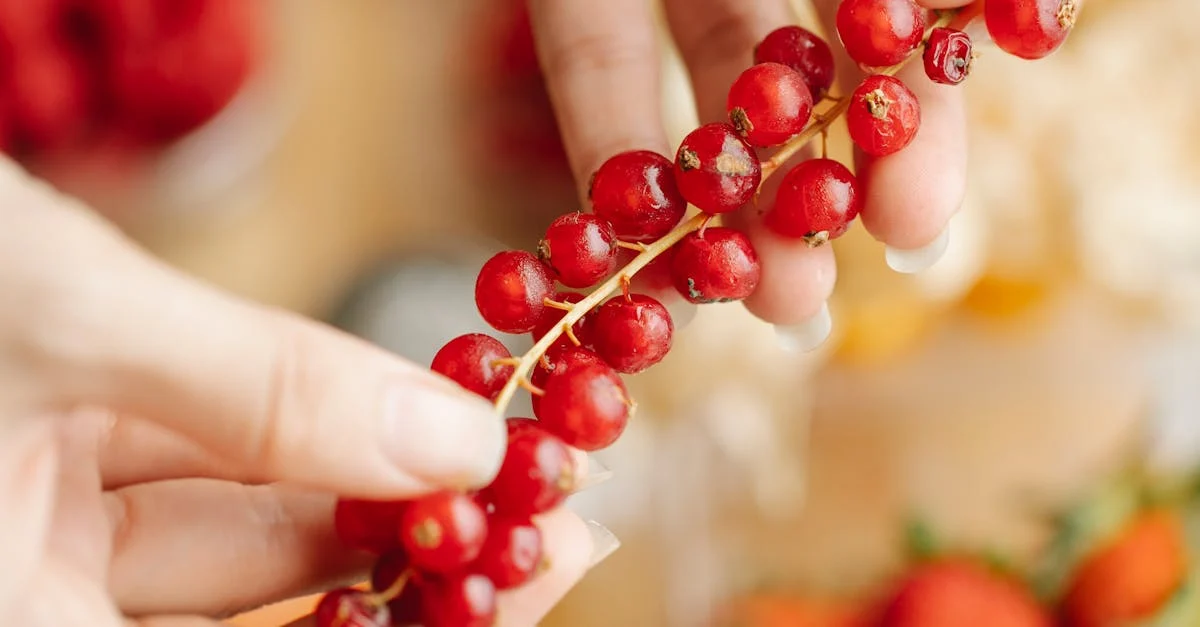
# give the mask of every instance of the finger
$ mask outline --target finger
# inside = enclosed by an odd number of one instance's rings
[[[108,597],[95,580],[71,568],[61,560],[44,560],[28,583],[27,592],[17,604],[5,609],[3,625],[44,627],[73,626],[102,627],[118,627],[122,622]]]
[[[571,167],[586,199],[586,188],[591,176],[606,159],[620,152],[638,148],[666,154],[668,148],[661,115],[659,54],[651,6],[649,0],[609,0],[602,2],[587,0],[531,0],[530,9],[537,47]]]
[[[243,468],[219,457],[193,441],[156,423],[129,416],[113,416],[108,421],[98,460],[104,490],[114,490],[142,483],[189,478],[206,478],[253,484],[253,477]]]
[[[156,616],[139,619],[127,619],[124,627],[227,627],[216,621],[198,616]]]
[[[0,614],[12,616],[11,608],[22,604],[21,594],[28,586],[44,553],[55,500],[55,483],[58,457],[52,425],[44,421],[14,419],[0,423],[0,513],[0,572]]]
[[[78,207],[30,180],[10,163],[0,164],[0,211],[7,228],[0,231],[0,245],[10,262],[0,267],[0,290],[24,306],[0,313],[1,342],[12,346],[9,354],[26,355],[26,369],[49,401],[65,405],[104,405],[154,420],[268,480],[287,480],[347,494],[396,498],[442,486],[471,487],[489,482],[503,457],[504,427],[486,403],[443,378],[356,339],[310,321],[234,299],[202,285],[158,263]]]
[[[195,479],[144,484],[106,494],[106,506],[113,530],[114,552],[109,572],[110,592],[125,614],[135,616],[171,613],[228,616],[277,600],[331,587],[363,574],[370,565],[363,555],[343,549],[333,530],[334,497],[267,486],[247,486],[212,480]]]

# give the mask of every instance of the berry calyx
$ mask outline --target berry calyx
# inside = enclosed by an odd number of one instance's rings
[[[699,127],[684,138],[677,152],[674,169],[676,181],[684,199],[708,214],[726,213],[737,209],[752,199],[761,180],[761,166],[750,145],[740,137],[734,127],[720,122]]]
[[[387,606],[378,602],[371,593],[351,588],[332,590],[325,594],[318,603],[314,613],[317,627],[389,627],[392,623]]]
[[[512,365],[507,363],[512,357],[507,348],[496,339],[484,334],[473,333],[454,338],[440,349],[432,361],[431,369],[453,380],[464,388],[489,400],[494,401],[513,371]]]
[[[557,436],[570,446],[589,452],[608,447],[617,440],[627,425],[633,404],[619,375],[607,364],[587,364],[552,373],[547,379],[540,405],[539,424],[547,431]]]
[[[1041,59],[1056,51],[1065,41],[1073,28],[1077,19],[1079,8],[1078,0],[988,0],[984,5],[984,18],[989,34],[999,48],[1012,55],[1029,60]]]
[[[761,266],[756,252],[745,234],[735,229],[724,227],[709,227],[685,236],[677,245],[673,258],[672,275],[675,288],[690,302],[700,304],[735,301],[744,299],[753,293],[761,278]]]
[[[896,153],[909,145],[917,134],[921,121],[920,105],[915,95],[901,80],[885,75],[873,75],[864,80],[852,94],[846,116],[848,129],[854,143],[868,155],[882,157]]]
[[[507,451],[499,471],[486,491],[497,513],[512,516],[530,516],[548,511],[563,503],[574,488],[576,480],[572,453],[564,442],[541,427],[538,421],[525,418],[515,418],[507,420],[508,436]]]
[[[584,288],[592,286],[613,272],[616,267],[618,249],[616,232],[608,221],[591,214],[571,213],[559,217],[550,224],[538,247],[538,255],[551,269],[560,283],[570,288]]]
[[[835,63],[831,48],[821,37],[799,26],[790,25],[776,29],[763,38],[754,50],[754,60],[755,64],[772,62],[786,65],[800,73],[809,89],[812,100],[816,101],[824,97],[833,83],[835,75]]]
[[[926,12],[912,0],[843,0],[838,9],[836,17],[836,27],[843,46],[851,58],[862,66],[874,68],[896,65],[902,62],[922,41],[926,24]]]
[[[489,534],[480,555],[472,566],[473,571],[486,576],[492,581],[497,590],[505,590],[519,586],[529,581],[542,565],[543,555],[543,540],[541,530],[528,518],[493,518],[489,522]]]
[[[744,139],[753,146],[766,147],[782,144],[802,131],[810,118],[813,108],[813,99],[802,75],[788,66],[776,63],[761,63],[748,68],[734,82],[728,94],[727,110],[731,124]]]
[[[487,323],[501,332],[517,334],[531,332],[542,319],[545,307],[544,302],[554,291],[553,279],[548,268],[532,254],[525,251],[506,251],[497,254],[485,262],[478,276],[475,289],[475,301],[480,314]]]
[[[940,27],[932,30],[926,45],[923,57],[924,68],[927,76],[933,81],[941,84],[954,85],[962,83],[968,77],[973,59],[973,44],[971,38],[965,32],[950,28]]]
[[[633,374],[641,372],[661,361],[671,349],[674,327],[669,311],[657,300],[641,293],[610,299],[596,310],[593,322],[593,347],[596,353],[617,371],[626,374]]]
[[[651,151],[637,150],[620,153],[608,159],[593,175],[589,189],[589,195],[594,213],[599,217],[610,222],[619,238],[626,241],[637,242],[651,241],[662,237],[678,224],[686,212],[687,202],[681,194],[672,171],[673,163],[666,157]]]
[[[763,223],[771,231],[786,238],[803,239],[810,247],[817,247],[842,236],[860,212],[861,207],[857,179],[845,166],[834,160],[821,158],[805,161],[792,168],[784,177],[777,192],[774,205],[764,214]]]
[[[334,514],[335,532],[340,542],[348,548],[381,554],[400,547],[400,541],[396,533],[396,528],[408,505],[407,501],[378,501],[342,498],[337,501]]]
[[[496,621],[497,603],[495,586],[489,578],[481,574],[469,573],[461,573],[444,577],[432,577],[421,582],[421,626],[426,627],[493,627]]]
[[[487,530],[486,514],[475,499],[465,494],[444,490],[413,501],[400,521],[399,534],[404,547],[414,567],[433,573],[450,573],[466,565],[477,557],[486,538]]]

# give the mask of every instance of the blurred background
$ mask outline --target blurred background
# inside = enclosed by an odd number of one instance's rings
[[[625,543],[543,623],[548,626],[661,625],[816,625],[794,617],[767,624],[730,609],[746,598],[852,594],[903,567],[905,525],[919,518],[951,545],[983,547],[1016,561],[1035,560],[1053,536],[1052,515],[1134,467],[1146,476],[1188,477],[1200,455],[1200,146],[1200,81],[1190,69],[1200,63],[1199,6],[1190,0],[1090,0],[1068,44],[1050,59],[1031,64],[985,48],[970,81],[971,161],[968,200],[952,226],[949,254],[935,269],[913,278],[888,271],[881,247],[859,228],[837,243],[839,282],[832,303],[835,335],[817,354],[794,356],[779,349],[772,330],[734,305],[707,306],[680,335],[663,365],[631,381],[641,409],[623,442],[599,455],[615,479],[576,498],[578,511],[609,526]],[[128,3],[93,0],[99,10],[70,15],[69,38],[39,36],[38,24],[59,0],[1,0],[0,28],[10,46],[0,52],[10,83],[0,106],[0,146],[61,187],[79,195],[168,262],[238,294],[326,320],[424,364],[451,336],[486,328],[475,312],[471,293],[478,264],[501,247],[532,248],[547,221],[577,204],[519,0],[178,2],[169,46],[99,64],[104,33],[145,24]],[[664,56],[667,126],[676,142],[695,124],[684,71],[669,48]],[[236,619],[244,627],[274,626],[312,607],[306,598]],[[835,157],[849,154],[845,137],[833,137]],[[798,1],[802,24],[816,28]]]

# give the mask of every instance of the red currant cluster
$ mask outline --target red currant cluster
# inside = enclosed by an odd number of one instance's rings
[[[750,204],[766,179],[844,112],[853,141],[870,156],[892,155],[912,142],[921,120],[917,97],[893,74],[910,59],[922,55],[928,78],[943,84],[959,84],[968,74],[973,55],[970,37],[948,25],[969,22],[981,8],[941,13],[934,20],[912,0],[843,0],[837,15],[837,31],[848,54],[870,74],[848,98],[828,97],[834,78],[834,57],[826,41],[798,26],[786,26],[771,33],[754,49],[754,64],[733,83],[728,95],[728,122],[702,125],[684,138],[673,161],[649,150],[615,154],[596,171],[590,183],[591,213],[569,213],[551,222],[535,252],[500,251],[483,265],[476,282],[475,301],[484,320],[501,333],[533,335],[533,349],[516,359],[498,339],[479,333],[451,339],[435,356],[431,368],[492,402],[502,416],[519,387],[532,393],[534,418],[510,418],[507,454],[493,483],[476,493],[445,491],[407,502],[340,501],[336,514],[338,534],[348,546],[380,554],[370,591],[340,590],[325,595],[317,610],[319,627],[377,627],[418,624],[428,627],[484,627],[495,623],[496,591],[519,586],[536,575],[543,558],[540,533],[532,518],[561,504],[576,486],[575,452],[606,449],[621,436],[635,408],[620,375],[640,373],[663,359],[671,348],[675,324],[660,299],[631,290],[633,276],[657,260],[681,297],[695,304],[746,299],[760,282],[760,264],[748,237],[736,229],[711,224],[716,217]],[[788,170],[763,223],[777,235],[819,246],[844,234],[861,209],[856,175],[839,162],[823,157],[806,160]],[[1072,0],[987,0],[986,23],[1000,47],[1026,57],[1043,56],[1061,45],[1075,16]],[[826,99],[834,104],[818,114],[814,110]],[[700,212],[684,222],[690,204]],[[622,266],[622,251],[636,255]],[[776,151],[764,161],[757,151]]]

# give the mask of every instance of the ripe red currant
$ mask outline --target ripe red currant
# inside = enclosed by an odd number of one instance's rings
[[[847,127],[854,143],[867,154],[878,157],[894,154],[909,145],[915,137],[921,124],[921,109],[915,94],[897,78],[883,75],[874,75],[865,79],[853,93],[846,114]]]
[[[761,279],[761,268],[758,257],[747,236],[738,230],[725,227],[710,227],[688,234],[677,244],[672,270],[675,288],[689,301],[700,304],[741,300],[753,293]]]
[[[392,621],[387,606],[377,603],[370,593],[350,588],[332,590],[325,594],[318,603],[314,613],[317,627],[389,627]]]
[[[961,84],[968,76],[973,59],[973,46],[969,35],[959,30],[940,27],[933,29],[926,44],[923,59],[926,75],[935,82],[950,85]]]
[[[432,370],[446,376],[468,390],[494,402],[514,369],[511,365],[496,364],[498,360],[511,358],[511,354],[504,345],[497,340],[484,334],[473,333],[460,336],[452,340],[442,347],[435,356],[431,365]]]
[[[833,83],[835,74],[835,63],[831,48],[821,37],[801,27],[792,25],[779,28],[767,35],[754,49],[754,63],[774,62],[786,65],[800,73],[809,89],[813,101],[819,100],[826,94]]]
[[[678,150],[674,167],[676,180],[684,198],[701,210],[711,214],[725,213],[737,209],[752,199],[761,180],[761,165],[750,145],[738,135],[736,130],[728,124],[714,123],[699,127],[684,138]]]
[[[680,192],[672,172],[673,163],[665,157],[652,151],[638,150],[620,153],[607,160],[594,174],[590,183],[589,194],[594,213],[612,224],[618,237],[627,241],[652,241],[664,235],[678,224],[686,212],[687,204]]]
[[[574,466],[571,451],[562,440],[543,429],[536,420],[517,418],[508,420],[508,447],[500,469],[486,491],[498,513],[513,516],[528,516],[548,511],[563,503],[575,485]]]
[[[813,108],[812,96],[801,74],[786,65],[775,63],[762,63],[749,67],[735,80],[728,94],[727,109],[730,121],[739,134],[751,145],[765,147],[780,145],[801,132],[810,119]]]
[[[861,207],[856,178],[845,166],[834,160],[821,158],[804,161],[785,174],[776,196],[775,203],[764,216],[764,225],[773,232],[786,238],[803,238],[811,247],[816,247],[843,235],[860,212]]]
[[[459,573],[444,577],[431,577],[421,582],[421,626],[426,627],[493,627],[496,621],[497,603],[495,586],[489,578],[481,574]]]
[[[480,555],[472,565],[472,570],[488,577],[499,591],[522,585],[532,578],[542,563],[543,553],[543,542],[541,530],[527,518],[500,518],[492,517],[489,521],[489,534]]]
[[[595,451],[611,445],[618,439],[628,423],[632,403],[620,376],[610,367],[604,364],[590,364],[566,369],[561,372],[554,372],[547,379],[540,405],[540,425],[569,445],[585,451]]]
[[[559,282],[568,287],[577,288],[590,287],[613,272],[616,267],[618,247],[616,233],[611,223],[594,215],[575,212],[561,216],[551,223],[538,246],[538,255],[554,272]]]
[[[535,343],[558,326],[566,313],[564,310],[553,307],[546,307],[541,321],[530,335]],[[578,321],[572,325],[572,332],[584,347],[590,346],[592,312],[588,312]],[[567,349],[576,346],[564,332],[545,353],[548,359],[552,359],[556,355]],[[555,302],[575,304],[582,300],[586,295],[572,292],[559,292],[552,297]]]
[[[539,364],[534,370],[530,377],[530,381],[535,387],[544,389],[545,383],[551,374],[560,373],[577,366],[606,363],[594,351],[581,347],[570,346],[564,350],[551,354],[547,353],[545,365]],[[540,418],[540,406],[541,396],[533,395],[531,400],[534,415]]]
[[[926,26],[926,12],[912,0],[843,0],[838,9],[836,17],[836,27],[840,38],[849,56],[856,62],[865,67],[884,67],[898,64],[917,48],[922,40]]]
[[[399,594],[387,602],[393,624],[407,625],[419,620],[420,603],[419,588],[415,579],[417,575],[410,571],[411,564],[406,553],[402,550],[396,550],[382,555],[373,567],[371,577],[371,586],[373,591],[380,594],[391,592],[393,587],[401,577],[408,576]]]
[[[335,532],[341,543],[348,548],[380,554],[390,551],[400,546],[400,541],[396,533],[396,528],[409,502],[405,501],[376,501],[343,498],[338,501],[335,508]]]
[[[593,347],[596,353],[618,372],[629,374],[639,373],[661,361],[668,353],[672,345],[673,323],[668,310],[656,299],[640,294],[631,294],[626,297],[617,297],[609,300],[596,310],[593,325]]]
[[[986,26],[990,35],[999,48],[1015,56],[1030,60],[1043,58],[1054,52],[1065,42],[1076,21],[1079,9],[1079,0],[987,0],[984,6]]]
[[[464,566],[477,557],[487,534],[486,514],[472,496],[452,491],[442,491],[421,498],[412,502],[402,518],[399,527],[400,538],[409,557],[415,567],[432,573],[448,573]]]
[[[484,264],[477,279],[475,290],[475,300],[480,313],[487,323],[501,332],[518,334],[531,332],[541,319],[545,309],[544,300],[554,292],[554,284],[549,269],[533,255],[524,251],[505,251],[495,255]]]

